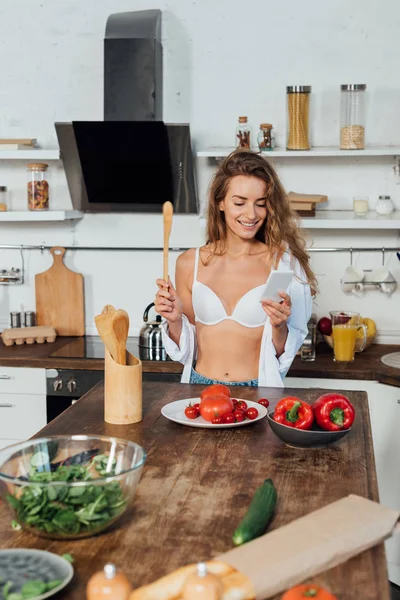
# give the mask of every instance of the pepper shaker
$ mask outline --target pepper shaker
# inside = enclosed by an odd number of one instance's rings
[[[104,570],[96,573],[89,579],[87,586],[86,595],[87,600],[128,600],[133,588],[126,576],[121,572],[117,571],[115,565],[111,563],[109,563],[104,566]]]

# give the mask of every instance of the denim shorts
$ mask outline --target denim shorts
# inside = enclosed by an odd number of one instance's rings
[[[205,385],[218,384],[222,384],[232,386],[243,386],[258,387],[258,378],[245,381],[237,382],[230,382],[215,380],[211,379],[200,374],[192,367],[190,379],[189,383],[194,384],[201,384]]]

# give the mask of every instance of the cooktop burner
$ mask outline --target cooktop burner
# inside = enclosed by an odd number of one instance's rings
[[[50,355],[51,357],[75,359],[79,358],[86,359],[104,359],[104,345],[100,337],[94,336],[87,336],[85,337],[79,337],[69,342],[64,346],[55,351]],[[127,350],[135,356],[140,357],[139,354],[138,338],[128,338],[127,343]]]

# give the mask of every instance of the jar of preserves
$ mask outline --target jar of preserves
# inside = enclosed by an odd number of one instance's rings
[[[311,86],[287,86],[287,150],[309,150],[311,146],[310,141],[310,133],[309,120],[310,106]]]
[[[340,113],[340,149],[351,150],[365,149],[365,108],[366,84],[345,84],[341,86]]]
[[[260,152],[272,151],[274,147],[274,139],[272,135],[272,131],[273,127],[272,124],[264,123],[260,124],[260,128],[257,139]]]
[[[28,200],[28,210],[49,210],[49,184],[47,178],[47,173],[48,165],[44,163],[33,163],[28,165],[28,182],[27,186]]]
[[[251,128],[248,122],[248,118],[245,116],[240,116],[238,120],[239,122],[236,128],[236,147],[239,149],[250,149],[251,145]]]

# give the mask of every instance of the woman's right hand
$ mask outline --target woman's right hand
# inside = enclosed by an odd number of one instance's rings
[[[182,303],[170,279],[167,283],[164,279],[157,279],[156,282],[158,289],[155,299],[155,311],[171,323],[176,323],[182,321]]]

